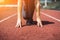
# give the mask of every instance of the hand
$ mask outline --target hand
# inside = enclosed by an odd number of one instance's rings
[[[17,19],[17,22],[16,27],[20,27],[21,28],[22,27],[22,23],[20,19]]]
[[[40,18],[37,18],[37,24],[38,28],[40,25],[42,28],[42,23]]]

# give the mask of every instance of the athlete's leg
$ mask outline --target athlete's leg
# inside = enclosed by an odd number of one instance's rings
[[[23,17],[26,21],[26,24],[30,25],[33,24],[33,15],[35,7],[34,2],[34,0],[24,0],[25,6],[24,7],[25,13],[23,13]]]

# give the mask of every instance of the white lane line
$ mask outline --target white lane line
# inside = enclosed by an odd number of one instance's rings
[[[0,5],[0,7],[18,7],[18,5]]]
[[[54,17],[43,12],[40,13],[44,15],[57,21],[60,22],[60,19],[58,19]],[[2,22],[12,17],[17,15],[18,14],[14,14],[12,15],[7,17],[1,20],[0,21],[1,22]]]
[[[14,14],[12,15],[7,17],[1,20],[0,21],[1,22],[2,22],[14,16],[16,16],[16,14]]]
[[[58,19],[54,17],[43,12],[39,12],[44,15],[57,21],[60,22],[60,19]]]

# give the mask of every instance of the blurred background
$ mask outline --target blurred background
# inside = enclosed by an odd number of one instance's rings
[[[60,0],[40,0],[41,6],[41,8],[46,9],[51,9],[56,10],[60,10]]]
[[[17,4],[17,0],[0,0],[0,5],[11,4]]]

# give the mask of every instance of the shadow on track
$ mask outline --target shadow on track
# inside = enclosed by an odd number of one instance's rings
[[[43,25],[54,24],[54,22],[46,21],[42,21],[42,23]],[[33,24],[31,25],[22,25],[24,26],[22,27],[27,26],[37,25],[37,21],[33,21]]]

